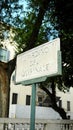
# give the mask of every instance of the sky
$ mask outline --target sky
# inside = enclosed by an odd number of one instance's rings
[[[9,44],[8,47],[8,48],[10,51],[10,58],[11,60],[14,56],[15,54],[15,50],[14,52],[15,49],[14,46],[13,46]],[[19,4],[22,5],[23,5],[23,6],[24,11],[28,10],[26,9],[27,5],[27,4],[25,0],[19,0]],[[23,17],[23,13],[22,16],[20,17]]]
[[[10,40],[8,38],[3,41],[4,47],[6,47],[10,52],[10,60],[13,59],[13,58],[15,54],[15,50],[14,46],[10,44]],[[23,9],[26,10],[27,4],[25,0],[19,0],[19,4],[22,5],[23,5]],[[20,16],[23,17],[23,14]],[[15,13],[14,15],[16,15]]]

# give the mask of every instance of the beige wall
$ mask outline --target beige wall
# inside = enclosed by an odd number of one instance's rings
[[[60,100],[62,100],[62,106],[67,113],[68,116],[69,114],[72,120],[73,118],[73,89],[72,86],[68,92],[66,91],[65,93],[60,91],[57,89],[57,91],[56,95],[61,97]],[[67,111],[67,101],[70,101],[70,111]]]
[[[29,86],[24,86],[20,84],[21,85],[14,85],[14,83],[11,79],[11,84],[10,89],[11,87],[10,92],[10,104],[12,104],[12,95],[13,93],[17,93],[18,95],[18,99],[17,104],[20,105],[26,105],[26,95],[31,95],[31,88],[33,87]],[[62,106],[65,110],[65,112],[66,110],[68,115],[71,115],[72,119],[73,119],[73,88],[70,88],[69,92],[63,93],[65,92],[62,92],[57,89],[56,94],[57,96],[61,97],[60,100],[62,100]],[[67,111],[67,101],[70,101],[70,111]],[[44,98],[44,92],[42,92],[40,93],[39,89],[36,95],[38,94],[38,95],[42,93],[42,94]],[[36,102],[38,105],[37,101],[38,103],[38,98],[36,98]]]
[[[12,95],[13,93],[17,93],[18,95],[18,97],[17,104],[24,105],[26,105],[26,95],[31,95],[31,86],[24,86],[20,84],[19,85],[15,85],[13,81],[11,79],[10,92],[10,104],[12,104]]]

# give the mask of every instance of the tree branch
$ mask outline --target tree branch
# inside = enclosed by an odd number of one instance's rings
[[[30,49],[34,47],[38,37],[38,32],[39,34],[40,27],[42,23],[42,21],[44,17],[44,15],[48,8],[50,0],[49,1],[47,0],[43,0],[43,1],[39,9],[39,12],[34,25],[33,28],[33,30],[28,40],[27,47],[22,50],[24,51]]]

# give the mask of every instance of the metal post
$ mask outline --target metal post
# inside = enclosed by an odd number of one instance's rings
[[[35,110],[36,98],[36,84],[32,84],[32,91],[31,104],[31,111],[30,124],[30,130],[35,130]]]

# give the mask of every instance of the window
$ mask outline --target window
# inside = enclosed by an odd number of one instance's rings
[[[70,111],[70,101],[67,101],[67,111]]]
[[[17,93],[13,93],[12,98],[12,104],[17,104],[17,100],[18,94]]]
[[[15,81],[15,75],[12,76],[12,81]]]
[[[67,118],[70,119],[70,115],[68,115]]]
[[[38,97],[38,102],[42,102],[42,97]]]
[[[26,105],[30,105],[30,95],[26,95]]]
[[[59,100],[59,107],[62,108],[62,100]]]
[[[39,95],[38,100],[39,106],[42,106],[42,97],[40,96]]]

